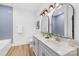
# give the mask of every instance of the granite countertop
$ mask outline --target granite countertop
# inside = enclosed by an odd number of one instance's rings
[[[72,42],[67,42],[69,41],[62,40],[59,42],[54,39],[56,38],[45,39],[45,38],[40,32],[36,31],[33,36],[34,36],[39,40],[41,41],[50,48],[54,51],[60,55],[65,55],[70,52],[77,49],[79,47],[76,45]]]

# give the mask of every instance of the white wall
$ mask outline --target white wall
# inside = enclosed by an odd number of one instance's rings
[[[34,24],[34,18],[33,13],[26,11],[23,10],[15,7],[13,9],[13,45],[27,44],[29,42],[29,38],[30,40],[32,35]],[[18,34],[18,27],[19,27],[22,26],[22,30],[23,30],[21,34]]]
[[[75,12],[74,17],[74,22],[75,26],[74,24],[74,30],[75,40],[79,41],[79,3],[72,3],[73,6],[75,10],[73,11]]]
[[[17,8],[17,6],[15,6],[13,7],[13,45],[21,45],[21,44],[28,44],[31,38],[32,39],[32,34],[33,34],[33,31],[36,25],[36,21],[40,19],[40,11],[43,10],[43,8],[44,8],[48,6],[48,4],[42,4],[43,6],[38,6],[39,8],[37,8],[37,10],[33,12],[32,10],[31,10],[32,12],[30,12],[30,10],[26,9],[25,10],[21,8]],[[23,33],[22,34],[18,34],[18,25],[19,27],[22,26],[23,27]],[[27,7],[27,5],[26,6]],[[33,9],[31,8],[31,9]],[[35,10],[35,9],[34,10]]]
[[[33,26],[34,28],[36,23],[35,22],[40,19],[40,14],[39,16],[40,12],[41,10],[42,12],[43,8],[49,8],[46,6],[49,6],[49,4],[47,4],[39,8],[38,12],[37,13],[37,14],[26,11],[23,10],[15,7],[14,9],[13,7],[13,26],[14,24],[13,29],[13,34],[14,32],[13,37],[13,41],[14,45],[18,45],[28,43],[29,41],[30,38],[31,40],[31,36],[33,32]],[[75,20],[74,22],[75,24],[75,28],[74,26],[75,31],[74,35],[75,33],[75,40],[78,40],[79,42],[79,25],[78,27],[79,23],[79,5],[78,7],[79,4],[75,3],[77,4],[72,3],[73,6],[75,10],[75,18],[74,16]],[[17,31],[18,33],[17,29],[18,25],[19,25],[22,24],[23,26],[23,34],[21,35],[18,34]]]

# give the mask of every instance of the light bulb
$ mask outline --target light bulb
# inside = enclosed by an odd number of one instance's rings
[[[59,7],[60,4],[58,3],[56,3],[55,7]]]
[[[54,9],[54,6],[52,5],[50,5],[49,8],[50,11]]]

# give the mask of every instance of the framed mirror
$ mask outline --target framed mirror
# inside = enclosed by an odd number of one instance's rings
[[[61,8],[56,9],[52,14],[51,19],[51,26],[50,24],[51,28],[51,32],[55,34],[56,35],[63,37],[71,38],[74,39],[74,9],[72,5],[65,3],[63,3]],[[49,15],[49,17],[50,17],[50,16]]]
[[[41,17],[41,32],[44,33],[48,33],[49,31],[49,17],[46,15],[42,16]]]

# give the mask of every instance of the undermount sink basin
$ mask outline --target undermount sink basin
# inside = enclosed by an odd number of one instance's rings
[[[54,39],[50,39],[45,41],[47,42],[51,45],[58,46],[62,43],[60,42],[59,42]]]
[[[63,46],[68,47],[72,47],[73,48],[78,47],[75,43],[71,42],[66,42],[63,40],[57,41],[59,40],[53,39],[48,39],[45,41],[50,43],[51,46],[52,44],[56,46],[56,47],[60,47],[62,46],[65,47]]]

